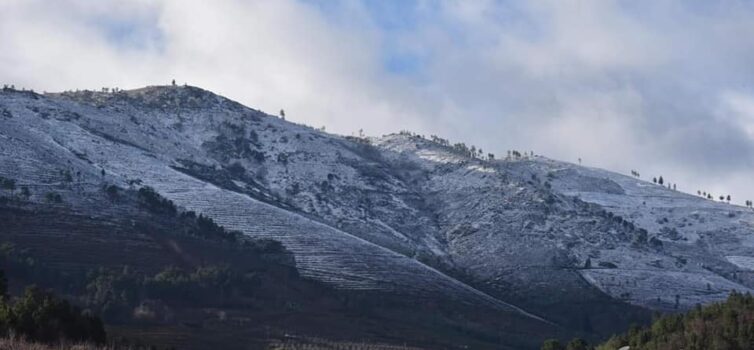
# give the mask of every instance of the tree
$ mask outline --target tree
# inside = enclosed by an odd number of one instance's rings
[[[587,342],[584,340],[580,338],[575,338],[570,341],[566,347],[566,350],[589,350],[589,346]]]
[[[285,120],[285,112],[282,108],[279,113],[281,118],[281,119]]]
[[[172,86],[176,86],[176,82],[174,78],[172,81]]]
[[[76,342],[91,341],[100,344],[105,342],[106,338],[104,327],[100,319],[87,313],[83,313],[77,308],[71,305],[66,301],[58,298],[51,293],[32,286],[27,288],[22,298],[15,302],[12,308],[12,316],[10,326],[14,334],[33,341],[48,342],[57,342],[63,339]]]
[[[731,201],[731,196],[729,195],[728,194],[726,199],[728,203]]]
[[[541,348],[541,350],[564,350],[563,346],[558,340],[554,339],[547,339],[549,340],[545,340]]]
[[[751,327],[751,320],[754,315],[754,298],[749,294],[740,294],[734,291],[724,303],[719,303],[697,308],[684,314],[672,314],[656,319],[650,327],[633,327],[625,333],[614,336],[606,342],[596,347],[597,350],[613,350],[628,346],[632,349],[654,350],[669,349],[751,349],[754,338],[754,327]]]
[[[588,257],[585,262],[584,267],[585,269],[589,269],[593,266],[592,265],[590,257]]]
[[[663,177],[661,175],[658,180],[658,183],[661,185],[663,185],[664,181]]]
[[[657,179],[655,176],[653,179],[653,183],[657,183]]]

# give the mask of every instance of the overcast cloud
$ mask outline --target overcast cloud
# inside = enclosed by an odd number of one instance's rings
[[[362,128],[371,136],[406,129],[425,134],[437,134],[503,155],[507,149],[529,150],[569,162],[583,157],[585,164],[626,173],[635,168],[646,178],[661,175],[689,193],[699,189],[732,196],[737,203],[754,197],[754,186],[749,185],[754,173],[754,6],[751,2],[663,1],[402,1],[258,0],[170,1],[0,0],[0,82],[46,91],[108,87],[133,88],[176,80],[208,89],[271,113],[284,107],[290,119],[347,135]]]

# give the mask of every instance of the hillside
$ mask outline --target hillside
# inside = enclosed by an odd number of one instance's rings
[[[597,350],[616,350],[627,345],[632,349],[661,350],[684,349],[694,350],[709,349],[724,349],[739,350],[750,349],[754,347],[754,328],[752,324],[754,317],[754,298],[749,294],[732,293],[725,302],[716,303],[704,307],[700,306],[684,314],[663,317],[654,321],[650,327],[640,328],[632,328],[626,333],[614,336],[608,341],[596,347]]]
[[[151,262],[165,257],[158,249],[150,258],[114,247],[151,246],[119,235],[93,236],[86,227],[111,224],[135,215],[134,204],[112,205],[101,190],[106,183],[133,192],[147,185],[182,209],[204,215],[226,228],[256,239],[276,239],[289,251],[302,280],[345,295],[373,293],[392,298],[458,305],[459,309],[484,310],[480,328],[505,323],[502,333],[512,347],[533,347],[557,332],[602,338],[635,322],[647,322],[650,309],[668,311],[721,300],[732,290],[750,291],[752,286],[754,215],[750,209],[706,200],[631,177],[530,155],[491,160],[473,156],[443,140],[402,133],[375,138],[341,137],[282,120],[192,86],[166,86],[114,92],[72,92],[42,95],[6,89],[0,96],[0,176],[16,181],[16,188],[26,187],[30,194],[23,199],[35,216],[55,207],[57,220],[40,220],[55,226],[2,235],[32,247],[45,246],[50,257],[72,250],[103,252],[102,257],[64,255],[50,263],[67,268],[69,264],[162,267],[173,262]],[[67,232],[78,232],[86,238],[61,240]],[[50,232],[29,240],[29,232]],[[527,343],[525,333],[534,331],[536,338]],[[201,244],[189,255],[205,253]],[[125,230],[122,223],[104,231]],[[70,222],[67,230],[59,229],[63,222]]]

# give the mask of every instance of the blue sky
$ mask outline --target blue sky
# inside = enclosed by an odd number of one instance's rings
[[[648,176],[665,176],[684,190],[731,194],[736,202],[754,198],[754,189],[748,184],[754,173],[754,42],[754,5],[753,1],[694,1],[542,0],[538,1],[322,0],[102,0],[0,0],[0,81],[45,91],[108,87],[133,88],[176,80],[213,90],[252,107],[274,112],[285,107],[289,119],[347,135],[361,129],[372,136],[407,129],[426,134],[437,134],[500,154],[509,149],[528,150],[570,162],[582,157],[586,164],[627,173],[633,168]]]

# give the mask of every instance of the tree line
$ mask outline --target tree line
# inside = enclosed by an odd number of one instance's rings
[[[655,319],[651,325],[643,327],[633,326],[626,332],[612,337],[603,343],[596,345],[591,345],[583,339],[575,338],[565,345],[556,339],[546,340],[541,347],[542,350],[617,350],[627,346],[631,349],[652,350],[703,350],[712,349],[745,350],[754,349],[754,297],[748,293],[744,294],[733,291],[726,301],[705,306],[698,305],[695,309],[683,314],[666,315]]]

